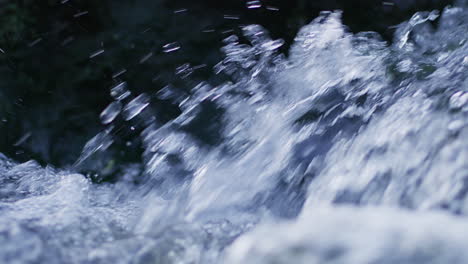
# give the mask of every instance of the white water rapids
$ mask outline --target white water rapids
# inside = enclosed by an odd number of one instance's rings
[[[299,32],[287,58],[277,52],[283,41],[271,40],[261,26],[251,25],[243,29],[250,44],[244,44],[235,36],[227,37],[223,51],[227,56],[214,70],[230,75],[233,81],[217,87],[202,83],[188,97],[168,87],[157,95],[178,103],[183,112],[176,119],[164,124],[147,112],[151,97],[143,94],[132,97],[123,84],[113,88],[111,94],[116,99],[100,116],[109,127],[86,144],[78,164],[112,144],[113,120],[120,114],[130,122],[139,120],[146,125],[141,137],[144,147],[144,173],[131,166],[117,183],[93,183],[87,178],[72,171],[39,166],[34,160],[19,165],[0,154],[0,263],[207,263],[332,263],[337,264],[392,263],[468,263],[468,94],[468,9],[460,3],[441,12],[421,12],[399,25],[392,45],[383,42],[376,33],[365,32],[352,35],[342,25],[339,12],[323,13]],[[210,148],[202,146],[185,128],[205,114],[219,115],[220,143]]]

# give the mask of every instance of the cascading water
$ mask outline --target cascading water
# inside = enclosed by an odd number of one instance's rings
[[[441,12],[420,12],[398,27],[393,45],[389,46],[375,33],[365,32],[354,35],[347,33],[340,20],[340,12],[323,13],[299,32],[287,58],[277,52],[283,41],[271,40],[260,26],[252,25],[244,27],[244,35],[250,44],[243,44],[235,35],[225,39],[225,58],[214,70],[230,75],[233,81],[216,87],[201,83],[188,95],[168,87],[155,95],[178,104],[182,110],[181,115],[166,124],[150,114],[151,94],[132,95],[123,82],[110,91],[115,101],[101,113],[101,121],[109,127],[87,143],[76,166],[113,144],[114,120],[118,115],[145,128],[140,135],[144,147],[143,168],[129,166],[117,182],[94,184],[82,175],[49,167],[43,168],[33,161],[17,164],[0,155],[0,262],[5,263],[462,263],[468,262],[468,224],[465,217],[468,211],[468,10],[462,3]],[[189,130],[203,116],[212,116],[214,120],[207,129],[219,132],[212,147],[203,146]],[[438,19],[437,30],[429,23]],[[188,65],[182,72],[191,71]]]

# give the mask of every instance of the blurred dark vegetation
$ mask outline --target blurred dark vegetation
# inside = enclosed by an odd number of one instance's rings
[[[366,0],[264,0],[260,9],[247,9],[245,0],[69,0],[0,0],[0,151],[17,160],[22,161],[33,158],[41,162],[62,166],[73,163],[77,158],[84,143],[104,127],[99,123],[99,114],[111,101],[108,88],[124,80],[135,94],[146,92],[151,95],[168,84],[187,91],[201,81],[216,83],[222,81],[223,77],[212,74],[212,67],[223,58],[220,52],[221,40],[231,34],[240,32],[240,26],[254,23],[263,25],[271,34],[273,38],[282,38],[291,43],[298,29],[318,15],[321,10],[343,9],[343,19],[350,31],[378,31],[386,40],[391,41],[393,26],[407,19],[418,10],[441,9],[453,1],[429,0],[390,0],[386,1]],[[120,140],[114,149],[119,160],[112,162],[125,162],[139,159],[138,142],[131,142],[133,131],[122,124]],[[163,121],[173,118],[179,113],[178,108],[170,102],[154,100],[153,107]],[[187,78],[175,74],[175,68],[185,63],[201,67]],[[167,54],[162,51],[162,45],[177,41],[182,49]],[[102,54],[92,57],[94,53],[102,50]],[[283,51],[287,53],[288,44]]]

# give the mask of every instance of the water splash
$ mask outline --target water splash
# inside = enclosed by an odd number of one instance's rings
[[[93,184],[84,176],[50,168],[42,168],[33,162],[17,164],[0,155],[0,235],[1,242],[9,246],[0,248],[0,260],[28,261],[90,263],[267,263],[425,263],[465,263],[468,259],[464,249],[467,245],[465,220],[468,209],[468,163],[467,124],[468,116],[467,9],[460,7],[449,7],[440,14],[437,30],[429,24],[439,14],[422,12],[398,27],[393,46],[383,42],[376,33],[364,32],[352,35],[341,24],[341,12],[325,12],[299,32],[287,58],[278,52],[283,41],[271,39],[262,27],[253,24],[242,29],[249,44],[242,43],[237,36],[227,36],[223,50],[226,58],[215,67],[215,72],[228,74],[233,81],[217,86],[201,83],[188,92],[182,92],[168,85],[154,96],[180,106],[181,114],[167,123],[160,119],[149,106],[151,96],[144,94],[133,97],[124,82],[111,89],[114,105],[125,105],[122,113],[125,120],[144,127],[139,135],[143,149],[143,167],[129,166],[117,183]],[[114,120],[117,111],[104,111],[108,127],[86,144],[78,163],[91,159],[95,153],[105,151],[114,141]],[[181,77],[190,73],[194,68],[187,64],[176,70]],[[176,51],[177,44],[164,47],[166,52]]]

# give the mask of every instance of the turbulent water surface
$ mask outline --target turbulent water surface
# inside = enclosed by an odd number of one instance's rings
[[[468,263],[468,101],[468,10],[461,5],[446,8],[442,13],[422,11],[398,26],[392,46],[383,42],[375,32],[349,34],[341,23],[340,12],[325,12],[299,32],[287,58],[276,51],[283,45],[282,40],[272,40],[260,26],[252,25],[243,28],[248,45],[235,36],[225,38],[225,59],[214,68],[231,76],[232,82],[215,87],[202,82],[188,95],[168,87],[155,95],[178,104],[183,114],[169,122],[163,122],[149,111],[152,95],[130,93],[124,83],[112,88],[110,93],[115,100],[100,116],[107,129],[88,142],[76,166],[105,150],[113,143],[113,121],[120,114],[128,123],[145,127],[140,136],[144,146],[143,165],[128,166],[116,183],[93,183],[88,177],[65,170],[39,166],[34,160],[19,165],[0,154],[0,263],[354,263]],[[204,116],[214,117],[207,130],[213,145],[207,146],[188,131]],[[189,74],[191,68],[179,68],[180,74]]]

